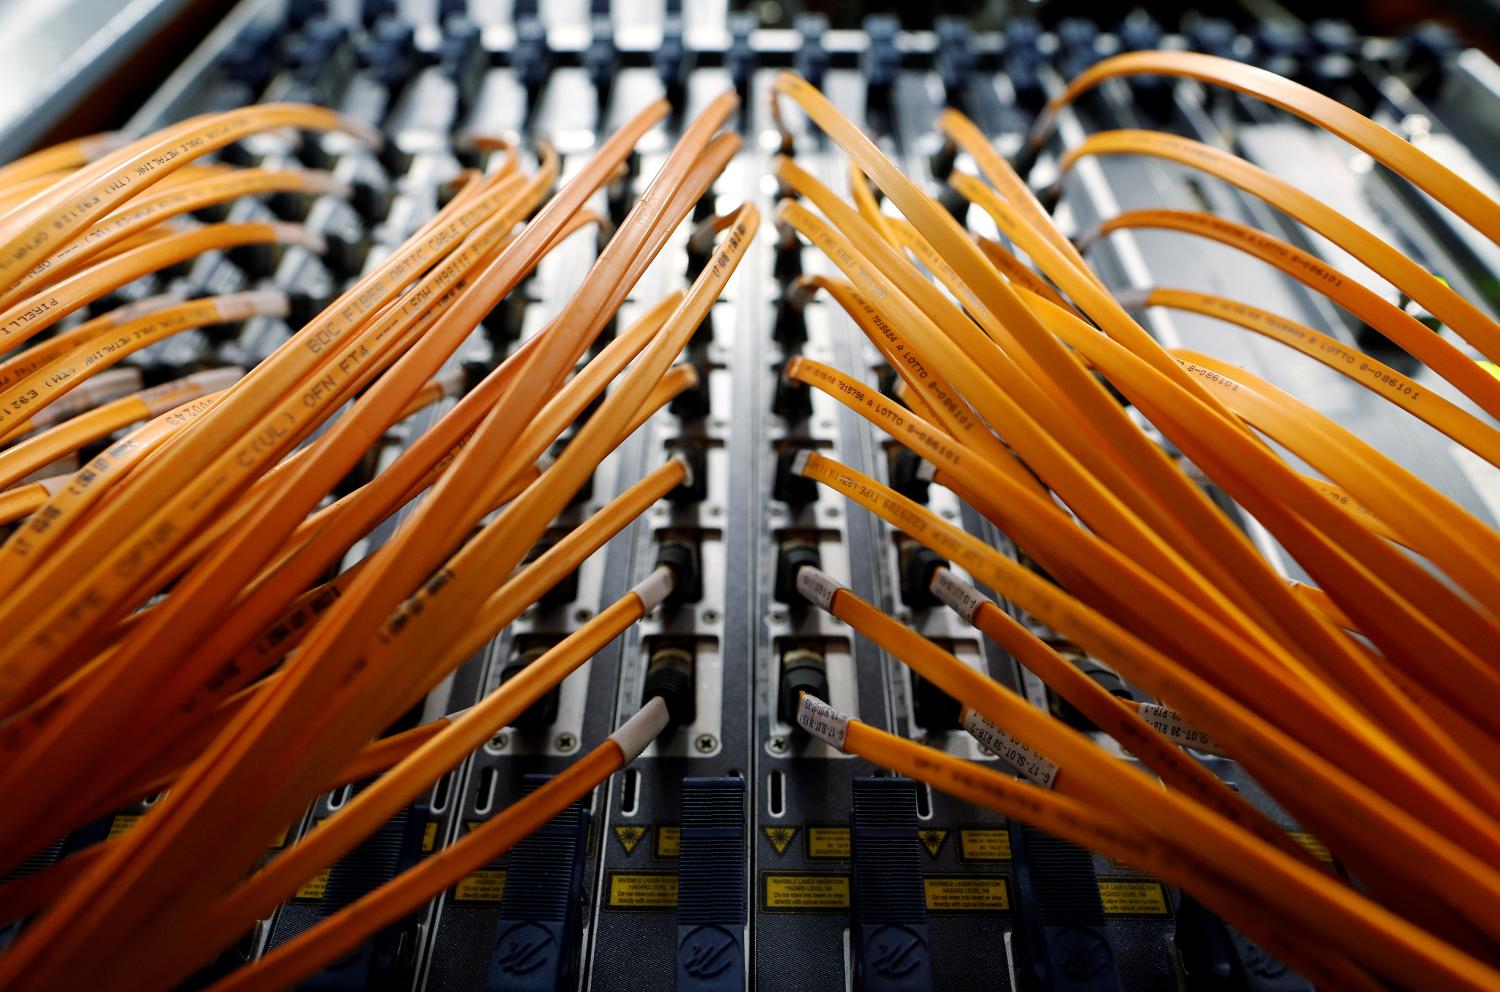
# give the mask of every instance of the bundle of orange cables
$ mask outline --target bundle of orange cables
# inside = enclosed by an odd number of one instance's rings
[[[211,249],[280,241],[319,250],[322,240],[292,224],[226,223],[178,229],[171,218],[203,206],[267,192],[338,193],[342,186],[323,173],[205,166],[202,156],[264,129],[340,130],[369,143],[378,137],[327,109],[271,104],[196,118],[129,143],[99,142],[40,153],[50,186],[23,159],[6,174],[29,193],[6,200],[1,225],[0,473],[12,487],[0,499],[15,527],[0,550],[0,610],[14,635],[0,650],[0,789],[26,809],[0,837],[0,874],[100,814],[160,794],[138,826],[0,891],[0,906],[32,919],[0,959],[5,988],[160,988],[178,983],[346,852],[671,591],[675,577],[666,566],[465,714],[381,738],[403,713],[612,537],[690,475],[680,459],[656,468],[523,568],[522,558],[610,452],[698,376],[692,365],[674,365],[754,239],[760,216],[750,204],[702,222],[694,235],[713,255],[691,285],[663,297],[599,350],[598,336],[740,147],[725,126],[737,108],[732,92],[712,101],[690,123],[560,310],[363,485],[334,499],[336,488],[399,419],[460,389],[449,362],[484,317],[573,232],[601,222],[586,206],[668,111],[661,101],[642,109],[560,185],[558,155],[543,145],[529,174],[513,152],[473,174],[426,224],[253,369],[208,373],[139,392],[139,379],[102,391],[111,364],[183,330],[262,315],[289,318],[288,297],[272,290],[188,300],[164,297],[97,312],[113,289]],[[409,911],[514,844],[642,751],[667,723],[659,698],[559,777],[446,850],[239,976],[236,983],[280,988],[367,937],[372,920]],[[250,874],[268,843],[330,785],[371,778],[357,801],[264,872]],[[397,535],[339,571],[364,536],[406,506]],[[57,460],[139,422],[74,474]],[[70,313],[93,305],[91,318],[59,332]]]
[[[1124,304],[1188,308],[1288,344],[1287,361],[1375,361],[1248,302],[1165,288],[1118,299],[1024,181],[971,122],[950,109],[938,121],[960,166],[945,181],[992,220],[1004,242],[967,230],[803,78],[782,72],[771,99],[791,102],[850,159],[847,199],[788,157],[773,166],[785,198],[775,216],[830,263],[799,283],[840,305],[900,377],[899,404],[843,370],[794,354],[784,375],[828,395],[925,461],[924,472],[1001,529],[1039,568],[1026,566],[890,488],[816,450],[799,454],[793,470],[841,494],[948,561],[932,575],[933,593],[1074,705],[1133,757],[1126,762],[806,564],[794,578],[802,597],[856,629],[962,704],[965,729],[1020,771],[1018,779],[881,732],[804,695],[801,725],[833,745],[1177,884],[1322,987],[1500,987],[1500,722],[1500,533],[1351,432],[1258,377],[1203,354],[1163,349]],[[1024,157],[1037,160],[1064,105],[1103,80],[1138,73],[1184,76],[1269,101],[1345,139],[1418,186],[1491,239],[1500,238],[1500,207],[1443,166],[1350,109],[1261,70],[1204,55],[1146,51],[1104,60],[1070,85],[1042,116]],[[1167,133],[1132,131],[1093,134],[1058,157],[1063,175],[1086,155],[1152,154],[1214,174],[1325,235],[1426,308],[1485,359],[1500,347],[1500,325],[1400,252],[1304,192],[1232,155]],[[1391,401],[1390,416],[1418,418],[1492,464],[1500,455],[1500,385],[1463,349],[1349,279],[1319,285],[1453,385],[1453,400],[1411,389],[1396,371],[1360,383]],[[1229,243],[1299,276],[1308,258],[1265,234],[1212,216],[1144,211],[1103,222],[1101,234],[1127,226],[1165,226]],[[1350,870],[1354,884],[1312,860],[1284,829],[1221,782],[1183,746],[1235,759]],[[1317,585],[1289,582],[1198,484],[1205,477],[1260,523]],[[1056,646],[1069,641],[1155,699],[1127,705],[1086,678]],[[1054,633],[1050,641],[1012,618],[998,599]]]
[[[691,472],[676,458],[654,468],[532,562],[522,560],[607,455],[699,374],[674,363],[725,288],[761,223],[751,203],[701,222],[691,243],[714,250],[700,273],[596,349],[603,330],[740,148],[728,93],[690,121],[564,306],[361,487],[332,495],[393,424],[456,389],[445,367],[482,320],[563,240],[600,220],[585,207],[668,112],[656,102],[626,122],[560,185],[556,153],[506,157],[466,182],[426,224],[257,365],[143,388],[115,362],[191,328],[292,311],[280,292],[156,299],[94,312],[119,287],[212,249],[271,243],[323,246],[297,225],[231,222],[179,229],[173,217],[244,195],[338,190],[324,173],[210,167],[203,156],[265,129],[341,130],[373,142],[365,129],[318,107],[272,104],[199,117],[134,141],[69,144],[0,171],[0,515],[15,524],[0,554],[0,783],[0,874],[97,816],[160,793],[136,827],[0,890],[0,911],[31,918],[0,958],[0,987],[172,988],[339,858],[669,594],[677,577],[664,565],[466,713],[382,738],[399,716]],[[891,736],[803,695],[798,722],[829,744],[1179,885],[1285,962],[1330,988],[1500,988],[1500,533],[1365,441],[1267,382],[1203,353],[1164,349],[1129,312],[1144,305],[1188,309],[1288,345],[1287,361],[1373,362],[1359,383],[1492,465],[1500,465],[1500,384],[1468,353],[1500,361],[1500,325],[1383,240],[1288,183],[1228,153],[1156,131],[1096,133],[1058,157],[1061,174],[1091,155],[1155,155],[1217,176],[1317,230],[1429,311],[1463,346],[1351,281],[1307,279],[1452,385],[1440,398],[1339,341],[1246,302],[1174,287],[1116,294],[977,127],[952,110],[938,120],[963,165],[945,181],[992,220],[1004,243],[965,229],[806,81],[783,72],[771,99],[792,102],[850,159],[847,199],[789,157],[776,160],[776,221],[829,259],[798,291],[826,290],[900,376],[903,405],[830,364],[792,355],[783,374],[828,395],[927,462],[924,471],[1006,534],[1039,568],[1032,568],[822,452],[802,452],[793,466],[948,560],[930,576],[934,595],[1045,681],[1120,746],[1107,751],[807,564],[793,577],[798,591],[962,703],[964,728],[1021,772],[1018,778]],[[221,982],[223,988],[286,988],[501,854],[638,755],[668,722],[656,698],[556,778],[452,845]],[[1182,76],[1266,100],[1348,141],[1496,241],[1500,205],[1371,121],[1290,81],[1212,56],[1142,51],[1099,62],[1052,102],[1026,151],[1034,159],[1066,104],[1102,81],[1135,73]],[[1162,227],[1227,243],[1301,279],[1315,260],[1267,234],[1205,214],[1143,210],[1107,220],[1080,242],[1131,227]],[[1233,758],[1349,869],[1353,883],[1313,860],[1285,830],[1214,776],[1187,748]],[[332,785],[369,779],[357,798],[262,868],[265,847]],[[1290,583],[1198,484],[1205,477],[1259,523],[1315,584]],[[1103,691],[1056,648],[1065,638],[1153,698],[1129,705]],[[395,535],[341,569],[366,534],[409,505]],[[137,424],[74,472],[60,459]],[[1001,606],[1000,599],[1058,636],[1047,641]],[[554,458],[553,444],[593,407]]]

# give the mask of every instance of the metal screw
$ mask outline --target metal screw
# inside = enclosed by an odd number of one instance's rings
[[[708,515],[712,517],[717,517],[721,515],[723,509],[717,504],[713,504],[708,507]]]
[[[580,608],[574,611],[574,619],[578,622],[586,622],[592,615],[592,611],[586,608]]]
[[[945,509],[941,511],[941,516],[945,519],[953,519],[956,515],[952,509]]]
[[[703,610],[702,618],[703,622],[710,624],[717,623],[720,618],[718,611],[712,608]]]
[[[700,734],[695,741],[695,746],[698,751],[702,753],[709,753],[715,750],[717,746],[717,740],[712,734]]]
[[[573,750],[577,745],[577,739],[572,733],[562,733],[557,735],[554,741],[554,746],[557,750],[565,752]]]
[[[775,735],[770,738],[767,743],[767,747],[770,752],[774,754],[785,754],[789,749],[789,743],[786,737],[781,735]]]
[[[491,738],[490,743],[493,749],[498,750],[504,750],[508,745],[509,738],[507,733],[503,732],[499,732]]]
[[[768,617],[769,621],[774,624],[778,624],[785,623],[787,618],[785,611],[777,609],[769,612]]]
[[[825,509],[825,516],[832,518],[837,518],[839,515],[839,509],[835,506],[830,506]]]

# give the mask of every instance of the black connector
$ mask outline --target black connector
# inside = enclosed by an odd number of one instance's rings
[[[939,193],[938,199],[940,204],[957,220],[960,225],[967,226],[971,203],[967,197],[951,186],[945,183]]]
[[[938,569],[949,567],[949,563],[930,549],[915,540],[903,539],[898,543],[898,580],[901,599],[911,610],[928,609],[939,605],[939,601],[930,588],[933,576]]]
[[[691,361],[697,376],[697,382],[685,389],[672,399],[668,408],[672,414],[684,420],[699,420],[709,415],[711,411],[709,387],[710,368],[706,362]]]
[[[345,278],[353,278],[361,272],[371,246],[370,238],[351,208],[329,222],[322,232],[325,248],[323,255],[324,264],[336,275]],[[252,276],[258,274],[248,267],[242,266]]]
[[[519,338],[527,302],[521,294],[514,291],[498,301],[481,322],[491,344],[502,350],[507,344]]]
[[[888,475],[891,488],[907,498],[919,503],[926,503],[930,494],[930,482],[921,476],[924,459],[906,447],[896,447],[890,450],[888,461]]]
[[[660,542],[655,567],[667,566],[673,573],[673,588],[665,601],[670,604],[698,602],[702,597],[703,589],[698,547],[690,541],[680,538],[669,538]]]
[[[817,483],[813,480],[797,474],[793,468],[801,449],[789,448],[779,453],[777,457],[772,493],[773,498],[793,506],[801,506],[816,500],[817,494]]]
[[[303,290],[294,289],[288,292],[289,312],[285,320],[290,327],[299,328],[305,326],[327,307],[330,300],[320,294],[316,294]]]
[[[648,660],[642,700],[643,705],[654,697],[661,697],[668,710],[668,730],[692,723],[696,716],[696,704],[694,680],[695,656],[691,642],[671,642],[660,644],[652,649]]]
[[[1071,644],[1055,644],[1053,648],[1080,671],[1112,695],[1127,701],[1133,701],[1134,696],[1119,675],[1096,660],[1084,654]],[[1081,731],[1093,731],[1098,729],[1092,721],[1064,698],[1048,691],[1049,707],[1058,719]]]
[[[606,203],[609,218],[612,226],[617,228],[625,219],[636,202],[629,176],[623,174],[608,185],[606,192]]]
[[[802,275],[801,243],[795,231],[788,229],[784,230],[776,246],[773,268],[773,277],[784,285]]]
[[[461,368],[463,379],[460,395],[465,395],[470,391],[475,388],[487,377],[494,367],[491,363],[477,360],[469,360],[462,363]]]
[[[679,439],[667,442],[666,446],[668,457],[679,457],[686,462],[688,473],[684,481],[668,493],[666,498],[674,504],[683,505],[702,502],[708,496],[707,477],[707,454],[702,444],[688,439]]]
[[[945,136],[941,146],[929,157],[929,168],[932,176],[939,181],[945,181],[955,168],[958,152],[958,147],[955,141],[950,137]]]
[[[568,604],[577,598],[579,585],[578,574],[576,569],[564,577],[537,600],[537,607],[544,610],[554,608]],[[529,564],[546,552],[554,545],[555,541],[545,540],[533,545],[523,560],[523,564]]]
[[[796,586],[796,576],[803,567],[821,568],[821,558],[815,539],[797,539],[783,540],[778,549],[774,586],[774,596],[777,601],[789,604],[801,604],[805,602]]]
[[[520,714],[513,722],[513,726],[524,733],[536,734],[546,730],[557,719],[560,699],[560,686],[553,686],[550,690]],[[510,680],[556,645],[548,643],[530,645],[517,653],[503,668],[500,675],[501,685]]]
[[[690,281],[696,280],[702,273],[707,266],[712,256],[713,248],[712,242],[706,245],[698,243],[698,239],[690,238],[686,250],[686,256],[685,277]]]
[[[822,651],[806,645],[785,646],[780,653],[780,675],[778,683],[777,706],[778,719],[792,726],[794,734],[805,735],[806,731],[797,722],[797,713],[802,692],[824,701],[829,698],[826,656]]]
[[[882,394],[888,399],[900,406],[907,407],[900,395],[899,387],[902,381],[898,373],[887,365],[877,373],[877,384]]]
[[[283,246],[266,243],[236,245],[225,252],[227,258],[253,280],[270,277],[274,271]],[[325,235],[325,243],[331,250],[332,242]]]
[[[959,729],[962,707],[958,700],[918,673],[912,671],[912,706],[915,723],[931,734]]]
[[[787,288],[778,299],[772,334],[773,339],[784,347],[805,342],[808,336],[805,315],[805,309],[807,294],[795,286]]]
[[[714,319],[715,308],[711,308],[704,316],[688,341],[688,347],[692,349],[703,349],[712,344],[714,337]]]
[[[378,186],[367,178],[354,178],[349,182],[350,194],[349,203],[367,224],[376,224],[385,218],[388,213],[393,197],[389,184],[384,183]]]
[[[790,421],[804,420],[813,414],[813,406],[811,389],[807,384],[790,379],[785,373],[785,365],[780,365],[777,370],[774,380],[772,403],[772,412],[778,416]]]
[[[567,506],[572,507],[579,506],[592,498],[594,491],[594,475],[590,473],[572,495]],[[572,439],[571,435],[554,443],[549,453],[555,459],[560,457]]]

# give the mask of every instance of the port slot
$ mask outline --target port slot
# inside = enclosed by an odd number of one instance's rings
[[[657,547],[654,566],[666,565],[672,569],[674,577],[674,588],[667,601],[671,606],[701,602],[704,596],[703,574],[722,575],[722,530],[684,527],[659,528],[654,535]]]
[[[632,816],[636,813],[639,793],[639,769],[632,767],[627,767],[622,774],[621,795],[621,813],[626,816]]]
[[[902,602],[913,610],[931,609],[941,605],[931,589],[932,578],[938,569],[949,567],[949,563],[924,545],[899,533],[893,533],[897,551],[899,592]]]
[[[719,754],[722,744],[722,678],[723,664],[720,645],[717,637],[704,635],[651,635],[641,640],[640,692],[631,702],[639,706],[655,695],[661,695],[667,702],[670,716],[669,729],[645,751],[646,756],[709,757]]]
[[[512,656],[500,673],[500,681],[502,685],[519,674],[527,667],[548,652],[562,639],[562,635],[521,635],[514,639]],[[536,736],[544,733],[558,718],[560,706],[560,686],[555,686],[520,714],[513,723],[514,730],[522,734]]]
[[[697,711],[695,686],[696,658],[695,643],[690,639],[674,639],[662,638],[656,640],[648,653],[646,673],[643,688],[642,705],[658,696],[666,703],[668,715],[666,735],[695,720]]]
[[[491,765],[486,765],[480,772],[475,796],[474,813],[480,816],[486,816],[492,811],[497,790],[498,776],[495,768]]]
[[[714,488],[711,484],[714,478],[722,476],[722,466],[718,464],[723,456],[722,443],[714,438],[682,436],[667,440],[664,444],[667,457],[679,456],[685,460],[689,468],[689,478],[668,494],[667,499],[680,506],[703,503],[709,500]]]
[[[1133,701],[1134,695],[1121,677],[1107,666],[1088,655],[1075,645],[1065,641],[1055,641],[1051,645],[1063,658],[1109,693],[1127,701]],[[1046,690],[1048,708],[1054,717],[1083,732],[1095,732],[1099,729],[1093,722],[1069,702],[1058,695],[1049,686]]]
[[[770,672],[771,698],[775,706],[772,728],[774,734],[789,739],[798,753],[805,757],[842,757],[842,753],[807,735],[797,724],[796,715],[799,693],[805,691],[816,696],[840,711],[853,716],[858,716],[858,699],[851,645],[844,637],[821,637],[787,636],[774,638]]]
[[[776,550],[774,565],[773,594],[776,599],[798,611],[804,609],[815,610],[795,589],[795,569],[807,564],[814,564],[843,586],[849,584],[846,556],[841,543],[841,532],[832,529],[811,527],[788,527],[774,529],[771,536]],[[807,551],[815,552],[815,562]]]
[[[550,610],[563,607],[577,599],[579,594],[579,575],[576,569],[569,573],[539,598],[535,605],[540,610]],[[543,536],[527,553],[523,560],[523,564],[530,564],[552,547],[567,534],[567,530],[562,528],[550,528]]]
[[[774,445],[775,455],[771,493],[772,499],[785,503],[794,508],[800,508],[816,502],[819,495],[819,487],[816,481],[801,475],[795,471],[796,464],[803,451],[809,448],[828,448],[833,446],[828,442],[813,441],[805,443],[792,439],[784,439]]]
[[[822,557],[816,532],[805,536],[789,536],[779,541],[777,547],[774,584],[774,595],[777,601],[796,607],[805,607],[809,605],[796,587],[797,574],[805,567],[822,569]]]
[[[922,731],[920,737],[929,745],[956,756],[971,760],[994,759],[992,755],[960,727],[961,706],[958,701],[904,665],[912,726]],[[931,638],[935,643],[974,670],[987,674],[985,658],[980,644],[974,639]]]
[[[887,478],[892,489],[917,503],[924,504],[928,502],[930,495],[930,484],[927,479],[923,478],[920,471],[924,461],[921,457],[908,448],[895,442],[888,442],[884,445],[887,462]]]

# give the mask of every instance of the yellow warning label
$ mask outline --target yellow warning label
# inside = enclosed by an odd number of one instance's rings
[[[959,857],[962,862],[991,862],[1010,861],[1012,856],[1009,833],[1004,829],[989,828],[985,829],[959,829]]]
[[[680,856],[680,827],[676,825],[657,825],[654,836],[653,857],[660,859],[676,858]]]
[[[848,827],[814,826],[810,825],[806,828],[805,845],[805,854],[808,859],[825,859],[847,861],[851,856],[851,848],[850,831]]]
[[[313,902],[321,901],[325,895],[332,868],[325,868],[301,886],[293,897],[294,901]]]
[[[437,822],[433,821],[429,821],[424,828],[421,846],[421,853],[429,853],[435,849],[438,826]]]
[[[917,831],[918,838],[931,857],[936,858],[949,832],[945,829],[926,829]]]
[[[633,854],[634,850],[646,833],[647,827],[643,825],[617,825],[613,829],[616,836],[627,855]]]
[[[455,885],[453,891],[453,899],[457,902],[470,902],[499,903],[502,899],[507,873],[504,869],[481,869],[466,876]]]
[[[795,874],[763,873],[763,908],[768,911],[827,910],[848,910],[850,903],[850,881],[848,875],[827,873],[803,873]]]
[[[1328,848],[1312,834],[1304,832],[1291,832],[1290,836],[1312,856],[1327,863],[1333,863],[1334,859]]]
[[[610,872],[607,904],[610,909],[674,909],[677,903],[678,881],[676,873],[666,872],[634,873]]]
[[[1097,881],[1104,913],[1113,916],[1165,916],[1170,915],[1166,893],[1162,884],[1155,880],[1132,878],[1100,877]]]
[[[1003,875],[987,876],[929,876],[924,879],[926,909],[935,912],[986,912],[1001,913],[1010,911],[1011,905],[1007,879]]]
[[[764,827],[764,831],[778,855],[783,855],[797,833],[797,827]]]
[[[106,839],[114,839],[125,833],[137,824],[143,817],[139,814],[117,814],[112,819]]]

